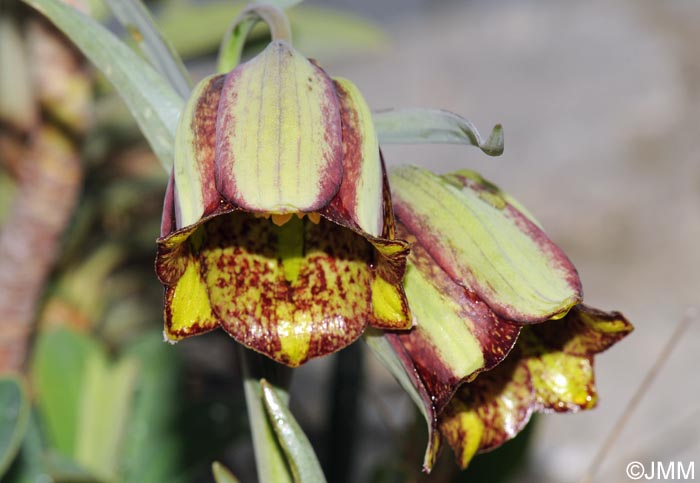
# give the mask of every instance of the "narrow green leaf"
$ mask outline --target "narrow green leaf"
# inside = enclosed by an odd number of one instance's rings
[[[31,367],[31,374],[35,390],[38,409],[45,426],[49,442],[66,457],[75,455],[77,422],[79,415],[79,403],[87,359],[100,350],[96,342],[81,334],[64,329],[41,332],[34,346],[34,355]]]
[[[212,470],[214,477],[216,483],[239,483],[239,481],[225,466],[218,462],[214,462],[212,465]]]
[[[41,481],[45,478],[47,473],[44,458],[44,444],[38,423],[36,413],[30,412],[26,430],[19,453],[7,473],[3,475],[1,481],[4,483],[35,483]]]
[[[138,381],[126,428],[123,445],[122,459],[124,463],[120,482],[125,483],[146,483],[177,482],[185,479],[183,468],[183,442],[180,437],[181,423],[178,419],[182,410],[181,406],[182,400],[179,390],[181,370],[178,353],[163,343],[161,332],[140,336],[138,341],[130,345],[124,356],[137,359],[140,367]]]
[[[286,401],[278,394],[276,389],[265,380],[260,381],[263,400],[267,412],[279,442],[286,455],[293,474],[295,483],[325,483],[325,479],[319,462],[308,439],[288,409]]]
[[[42,459],[45,472],[55,481],[59,482],[82,483],[103,483],[97,477],[72,459],[59,454],[53,451],[49,450]]]
[[[179,114],[184,104],[183,100],[160,74],[155,71],[147,62],[100,24],[71,7],[58,0],[26,0],[24,1],[47,17],[76,44],[76,45],[112,83],[125,102],[155,153],[166,170],[170,171],[173,157],[174,135]]]
[[[80,412],[76,442],[76,460],[86,468],[104,480],[115,480],[120,465],[122,444],[137,376],[138,362],[132,358],[125,358],[114,364],[110,364],[104,352],[100,351],[91,354],[87,361],[85,379],[81,391]]]
[[[261,19],[256,15],[253,14],[235,18],[225,35],[220,48],[218,60],[218,72],[224,73],[228,72],[234,68],[240,63],[241,57],[246,40],[253,28]],[[283,9],[289,8],[301,2],[301,0],[270,0],[265,3]]]
[[[474,125],[469,121],[451,112],[437,109],[407,108],[374,112],[374,122],[379,135],[380,143],[389,144],[444,143],[451,144],[465,144],[479,147],[486,155],[497,156],[503,154],[503,131],[500,124],[494,127],[488,139],[484,140]]]
[[[29,417],[29,406],[23,381],[18,377],[11,376],[0,379],[0,478],[4,475],[10,465],[17,455],[26,431]]]
[[[112,11],[129,35],[133,38],[155,67],[170,83],[177,92],[184,98],[188,97],[191,87],[191,81],[188,73],[178,53],[166,39],[162,36],[148,10],[140,0],[105,0]]]
[[[250,375],[250,369],[244,355],[243,359],[244,389],[249,421],[250,421],[258,478],[262,482],[290,483],[294,481],[282,449],[268,418],[263,403],[261,386],[259,381]],[[285,399],[285,405],[288,401],[288,394],[284,393],[281,398]]]

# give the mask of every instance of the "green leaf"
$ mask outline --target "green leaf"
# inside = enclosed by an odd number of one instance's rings
[[[18,377],[10,376],[0,379],[0,478],[4,474],[17,455],[26,431],[29,417],[29,406],[23,381]]]
[[[266,409],[263,404],[261,384],[256,378],[251,377],[249,365],[244,354],[243,359],[244,389],[249,421],[251,428],[258,478],[260,482],[292,483],[293,479],[284,454],[276,437],[275,433],[267,416]],[[288,394],[283,392],[279,399],[284,399],[284,404],[288,402]]]
[[[65,456],[75,455],[77,424],[80,412],[79,405],[84,378],[86,361],[100,350],[96,342],[81,334],[64,329],[41,332],[35,345],[31,373],[36,395],[39,413],[46,429],[49,440],[55,448]]]
[[[295,483],[325,483],[325,479],[319,462],[308,439],[288,409],[286,401],[280,396],[275,388],[265,380],[260,380],[264,405],[279,442],[286,455],[293,474]]]
[[[80,411],[76,441],[75,460],[86,468],[104,480],[115,480],[120,466],[122,445],[137,377],[138,362],[135,358],[127,357],[111,365],[103,351],[94,351],[87,357],[85,378],[81,390]]]
[[[233,21],[225,35],[220,48],[217,66],[218,72],[223,73],[229,72],[240,63],[241,57],[246,40],[253,28],[261,19],[256,15],[253,14],[236,17]],[[291,7],[301,2],[301,0],[270,0],[265,4],[270,5],[283,9]]]
[[[374,121],[379,137],[380,143],[391,144],[439,143],[456,144],[465,144],[479,147],[486,155],[497,156],[503,154],[503,131],[500,124],[494,127],[488,139],[484,140],[474,125],[469,121],[451,112],[436,109],[407,108],[374,112]]]
[[[25,434],[22,444],[20,452],[7,474],[3,475],[2,480],[3,483],[35,483],[45,478],[47,473],[43,454],[44,450],[44,445],[37,420],[36,413],[30,413]]]
[[[140,367],[138,381],[124,439],[122,457],[123,463],[122,483],[155,483],[179,481],[183,479],[183,450],[179,432],[181,422],[177,420],[180,409],[181,396],[179,392],[180,362],[176,351],[162,341],[162,334],[158,332],[141,336],[138,341],[129,346],[124,356],[138,359]]]
[[[73,460],[57,453],[49,450],[42,458],[44,468],[46,473],[50,475],[54,481],[76,483],[102,483],[100,479]]]
[[[212,465],[212,470],[216,483],[239,483],[239,480],[224,466],[218,462],[214,462]]]
[[[112,83],[125,102],[152,148],[166,170],[170,171],[173,157],[174,135],[179,114],[183,106],[183,100],[172,88],[165,79],[131,49],[100,24],[71,7],[58,0],[26,0],[24,1],[47,17],[76,44],[76,45]]]
[[[177,52],[158,30],[148,10],[140,0],[105,0],[115,16],[156,68],[170,83],[179,94],[184,98],[188,97],[191,87],[191,81],[188,73],[180,57]]]

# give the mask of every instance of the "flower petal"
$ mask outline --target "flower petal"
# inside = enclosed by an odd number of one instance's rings
[[[391,201],[391,196],[383,160],[378,151],[378,158],[380,170],[380,192],[381,200],[378,207],[381,218],[381,235],[373,236],[358,225],[357,219],[350,215],[353,205],[353,199],[363,198],[362,203],[368,203],[373,196],[367,198],[360,194],[344,198],[339,194],[320,212],[325,218],[362,236],[374,246],[376,253],[373,262],[376,268],[373,275],[372,290],[373,318],[369,321],[372,326],[388,330],[404,330],[412,327],[412,319],[402,282],[406,268],[406,261],[410,248],[406,241],[396,238],[394,216]],[[356,159],[364,164],[360,171],[372,172],[371,164],[364,160]],[[366,172],[359,177],[367,178]],[[352,193],[349,189],[345,194]],[[348,182],[348,177],[342,183]],[[341,192],[345,189],[341,185]]]
[[[399,224],[399,236],[413,243],[404,285],[416,326],[409,332],[392,334],[387,337],[401,344],[410,360],[409,370],[416,371],[427,392],[436,413],[440,413],[459,385],[471,378],[479,371],[492,368],[503,360],[514,345],[520,331],[519,325],[500,318],[475,294],[454,282],[440,267],[425,249]]]
[[[231,203],[249,211],[280,213],[316,211],[328,204],[338,191],[343,174],[343,154],[340,112],[334,86],[329,77],[285,42],[277,40],[270,43],[264,51],[252,60],[238,67],[227,75],[218,111],[216,156],[217,186],[221,194]]]
[[[493,449],[516,435],[525,425],[534,411],[547,411],[568,412],[591,408],[595,405],[597,398],[594,382],[593,355],[607,348],[632,331],[632,325],[618,312],[605,313],[579,304],[563,319],[524,328],[516,347],[503,363],[490,371],[482,373],[472,382],[461,387],[440,417],[440,430],[454,450],[461,468],[466,466],[475,452]]]
[[[203,271],[213,309],[227,332],[239,342],[288,366],[297,366],[309,359],[333,352],[349,344],[362,334],[372,316],[371,289],[373,248],[365,239],[351,231],[323,219],[318,224],[294,218],[279,228],[263,218],[240,212],[217,216],[205,225],[206,237],[199,255],[203,261]]]
[[[334,80],[341,109],[343,148],[344,177],[336,198],[361,230],[375,237],[381,236],[383,225],[382,167],[377,136],[373,124],[371,112],[360,92],[355,85],[348,80],[336,77]]]
[[[429,252],[452,279],[472,290],[500,316],[521,322],[537,322],[564,316],[570,308],[581,300],[580,280],[574,267],[564,254],[530,218],[480,178],[465,176],[465,172],[440,177],[421,168],[406,166],[392,171],[390,177],[394,198],[394,207],[398,218]]]
[[[182,275],[173,286],[166,287],[165,292],[164,313],[165,317],[165,336],[168,340],[176,341],[185,337],[210,331],[218,327],[219,322],[212,310],[207,289],[201,274],[201,264],[199,260],[190,258]]]
[[[216,118],[221,91],[224,81],[224,75],[212,75],[199,82],[195,87],[180,117],[175,140],[175,153],[173,169],[175,184],[175,207],[176,225],[178,229],[195,223],[200,219],[213,211],[220,203],[220,196],[216,189],[215,181],[214,162],[216,131]]]

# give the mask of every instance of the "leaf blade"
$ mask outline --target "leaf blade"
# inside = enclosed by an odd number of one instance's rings
[[[383,110],[374,113],[374,120],[381,144],[405,144],[428,143],[466,144],[478,147],[486,154],[492,156],[500,156],[503,152],[503,131],[500,124],[496,125],[491,132],[488,138],[484,139],[474,125],[468,120],[448,111],[436,109],[412,108]]]
[[[123,99],[164,168],[169,172],[173,157],[174,135],[179,115],[183,105],[183,100],[151,66],[104,27],[90,18],[57,0],[23,0],[48,18],[73,41],[76,45],[111,82]]]
[[[148,10],[141,0],[105,0],[109,7],[122,25],[136,41],[143,52],[148,56],[155,67],[171,84],[182,97],[188,97],[191,86],[191,80],[180,56],[157,28],[153,19]]]
[[[296,483],[325,483],[326,481],[319,462],[308,439],[296,421],[283,400],[273,387],[266,380],[261,380],[260,384],[262,391],[263,402],[273,428],[280,444],[286,455]]]
[[[23,381],[18,377],[10,376],[0,379],[0,477],[3,476],[18,453],[27,429],[29,417],[29,405]]]

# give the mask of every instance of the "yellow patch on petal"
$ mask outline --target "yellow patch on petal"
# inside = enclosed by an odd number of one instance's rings
[[[372,282],[372,299],[373,313],[376,320],[373,325],[387,329],[396,328],[405,328],[406,309],[404,299],[398,287],[388,282],[380,276],[376,276]]]
[[[454,400],[450,404],[441,418],[439,428],[442,433],[454,450],[457,462],[461,468],[465,468],[471,460],[480,447],[483,435],[485,430],[484,424],[478,414],[472,410],[459,400]]]
[[[537,398],[549,408],[559,411],[568,411],[582,409],[589,409],[595,406],[598,399],[593,386],[594,376],[593,367],[589,359],[557,352],[543,353],[539,358],[530,358],[526,361],[531,374],[532,382]]]
[[[207,236],[200,255],[205,265],[205,279],[213,309],[225,330],[237,340],[247,346],[289,366],[297,366],[311,358],[333,352],[349,344],[363,333],[371,314],[372,246],[360,236],[324,219],[317,225],[295,217],[282,227],[245,213],[237,212],[213,219],[205,225]]]
[[[212,311],[206,287],[200,273],[200,265],[199,261],[191,259],[182,275],[174,287],[167,290],[172,291],[166,304],[166,336],[172,340],[178,340],[184,337],[213,329],[218,325],[218,321]]]

